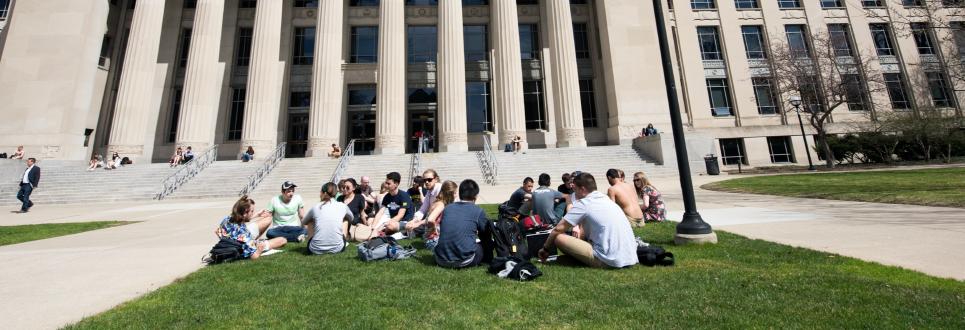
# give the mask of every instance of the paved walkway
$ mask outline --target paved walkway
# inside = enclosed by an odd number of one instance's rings
[[[0,213],[0,225],[108,220],[141,221],[134,224],[67,236],[0,247],[0,311],[3,327],[13,329],[56,328],[106,310],[165,285],[200,268],[200,259],[215,241],[211,231],[232,205],[234,199],[220,199],[106,204],[100,205],[39,205],[26,215]],[[804,199],[725,193],[698,190],[697,199],[701,215],[716,228],[746,236],[825,251],[907,268],[938,276],[965,280],[965,213],[962,209]],[[670,210],[681,210],[680,189],[674,178],[655,181],[664,191]],[[518,186],[502,185],[485,188],[480,197],[480,203],[499,203]],[[693,179],[697,186],[729,177],[698,176]],[[315,192],[300,191],[306,201],[315,201]],[[254,196],[261,207],[269,196]],[[598,186],[605,189],[607,183],[601,182]],[[678,219],[680,212],[671,212]]]

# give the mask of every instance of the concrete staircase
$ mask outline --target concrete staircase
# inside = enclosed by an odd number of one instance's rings
[[[86,171],[87,161],[68,161],[46,160],[37,163],[41,170],[41,179],[39,188],[32,193],[31,200],[38,204],[68,204],[137,200],[151,200],[161,188],[161,183],[164,178],[175,172],[176,168],[171,168],[165,163],[128,165],[114,170],[98,169],[90,172]],[[8,181],[5,177],[0,187],[3,197],[0,201],[0,205],[20,205],[15,197],[18,189],[17,178]]]
[[[498,175],[497,180],[499,185],[514,184],[521,184],[523,179],[528,176],[536,180],[540,173],[546,173],[550,175],[554,184],[559,185],[562,174],[578,170],[591,173],[598,180],[605,181],[605,172],[611,168],[623,170],[628,178],[638,171],[642,171],[651,177],[661,177],[677,175],[676,168],[669,168],[657,165],[640,154],[629,145],[616,145],[614,146],[601,146],[582,148],[530,149],[524,153],[495,152],[498,165]]]
[[[333,172],[338,164],[339,160],[328,158],[286,158],[279,163],[273,170],[256,188],[252,194],[254,196],[262,196],[278,194],[280,192],[281,184],[286,181],[291,181],[299,186],[298,193],[303,195],[303,199],[313,195],[315,197],[305,200],[315,200],[322,184],[329,181]],[[246,182],[244,182],[235,189],[235,196],[236,196]]]
[[[254,173],[264,164],[263,161],[257,161],[243,162],[236,160],[231,160],[227,161],[217,161],[212,163],[196,176],[182,186],[172,194],[165,199],[178,199],[215,198],[236,197],[241,189],[246,185],[248,176]]]

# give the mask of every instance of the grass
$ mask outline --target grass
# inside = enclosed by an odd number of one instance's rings
[[[763,194],[796,197],[919,205],[961,207],[965,207],[965,167],[952,168],[882,171],[784,175],[750,177],[728,180],[704,185],[705,189],[734,192]]]
[[[433,266],[430,254],[422,248],[416,258],[400,261],[364,263],[355,258],[354,247],[338,255],[312,256],[304,254],[305,244],[289,245],[286,252],[261,259],[206,267],[166,287],[68,327],[80,329],[126,328],[149,324],[153,328],[457,328],[761,328],[965,328],[965,282],[936,278],[907,270],[718,232],[720,244],[701,246],[671,246],[675,224],[663,222],[637,231],[648,241],[667,247],[678,257],[675,267],[651,268],[639,266],[620,270],[602,270],[580,267],[563,258],[558,264],[538,265],[546,275],[532,282],[515,282],[487,274],[484,268],[449,270]],[[494,204],[485,208],[494,213]]]
[[[0,246],[15,244],[31,241],[79,233],[122,225],[128,224],[131,222],[109,221],[99,221],[95,222],[59,223],[7,226],[0,226]]]

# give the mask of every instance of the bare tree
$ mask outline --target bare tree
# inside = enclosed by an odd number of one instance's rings
[[[955,108],[957,116],[962,116],[962,105],[957,102],[955,93],[965,86],[965,50],[965,0],[889,0],[886,4],[891,10],[887,11],[867,10],[868,16],[882,19],[891,23],[896,37],[913,39],[921,56],[920,69],[925,72],[941,72],[952,93],[948,96],[952,98],[951,107]],[[917,82],[930,89],[929,81]]]
[[[805,32],[800,39],[787,43],[782,40],[774,40],[771,44],[772,54],[769,58],[772,78],[775,82],[777,95],[799,95],[803,101],[800,110],[817,134],[819,150],[823,153],[828,168],[834,168],[834,158],[827,140],[827,126],[833,120],[832,113],[839,108],[850,108],[854,110],[867,110],[874,120],[874,108],[872,94],[885,90],[882,73],[873,64],[877,59],[862,53],[874,52],[871,50],[859,50],[854,47],[846,33],[836,35],[832,32],[808,37]]]

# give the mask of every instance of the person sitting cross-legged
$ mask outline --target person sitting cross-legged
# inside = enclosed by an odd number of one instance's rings
[[[401,175],[397,172],[391,172],[386,175],[386,180],[384,184],[387,189],[387,193],[380,202],[382,206],[374,218],[370,223],[374,223],[376,229],[373,233],[383,232],[386,234],[393,234],[404,230],[407,223],[413,218],[413,206],[412,200],[408,193],[399,189],[399,183],[401,180]]]
[[[603,268],[620,268],[634,265],[639,262],[636,252],[637,246],[633,232],[620,207],[603,193],[597,191],[595,178],[591,174],[584,172],[574,178],[574,192],[576,199],[573,206],[551,233],[538,253],[540,260],[544,261],[549,257],[548,248],[554,244],[562,252],[589,266]],[[588,242],[564,233],[576,225],[583,225]]]
[[[272,228],[267,231],[266,236],[269,238],[282,237],[286,238],[289,242],[298,242],[303,241],[306,233],[305,229],[300,222],[300,219],[304,218],[305,213],[303,200],[301,196],[294,193],[297,186],[290,181],[285,181],[282,185],[281,190],[281,194],[274,197],[270,202],[267,211],[271,213],[273,222]]]
[[[461,268],[477,266],[484,262],[488,264],[492,259],[493,248],[492,237],[492,223],[487,219],[485,211],[474,203],[479,192],[479,186],[475,181],[468,179],[461,182],[459,186],[459,201],[446,206],[442,212],[443,221],[439,223],[438,234],[438,242],[433,251],[435,261],[439,266],[447,268]]]
[[[311,208],[303,218],[301,223],[311,228],[312,236],[308,244],[309,251],[315,254],[336,253],[342,252],[347,246],[346,240],[348,233],[349,224],[354,218],[352,211],[343,203],[335,200],[337,189],[337,184],[329,182],[324,184],[321,189],[320,196],[321,202]]]
[[[242,244],[242,257],[248,259],[257,259],[264,252],[284,246],[287,241],[283,238],[276,238],[265,240],[258,240],[260,235],[270,224],[270,219],[267,219],[268,214],[264,211],[256,215],[254,210],[255,208],[255,202],[246,195],[240,198],[233,206],[231,215],[224,218],[219,225],[215,232],[218,237],[227,238],[235,240]],[[259,218],[263,218],[253,222],[251,221]]]

